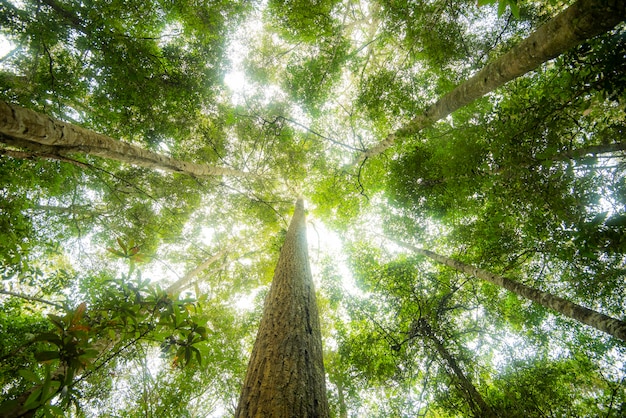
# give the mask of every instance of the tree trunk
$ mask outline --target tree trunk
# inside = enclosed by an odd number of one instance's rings
[[[251,174],[228,168],[222,168],[182,161],[138,147],[80,127],[60,121],[34,111],[0,101],[0,141],[8,145],[24,148],[37,153],[44,154],[48,159],[52,155],[65,156],[69,154],[82,153],[149,168],[183,173],[195,177],[204,177],[224,175],[237,176],[250,176]]]
[[[321,335],[315,296],[308,258],[305,217],[303,200],[299,198],[278,261],[270,291],[265,302],[264,311],[244,382],[235,417],[292,417],[296,418],[317,417],[329,417],[322,353]]]
[[[348,418],[347,407],[345,400],[344,390],[343,383],[343,379],[341,378],[337,383],[338,398],[339,408],[339,418]]]
[[[619,143],[607,144],[593,145],[572,150],[564,152],[558,155],[553,158],[555,160],[575,160],[589,155],[598,156],[596,155],[610,154],[620,152],[626,150],[626,142],[617,142]]]
[[[467,401],[475,417],[497,417],[497,415],[487,403],[462,370],[456,360],[443,344],[437,335],[433,331],[426,319],[422,318],[412,324],[411,336],[422,335],[432,342],[439,356],[444,360],[445,364],[452,372],[456,378],[459,387],[464,397]]]
[[[626,2],[622,0],[580,0],[540,27],[536,31],[505,54],[487,65],[483,69],[448,93],[404,126],[388,136],[378,144],[360,154],[351,165],[359,165],[367,158],[380,154],[393,145],[397,137],[415,134],[426,127],[510,81],[534,69],[543,63],[557,56],[590,38],[610,30],[626,17]]]
[[[577,321],[593,327],[626,342],[626,322],[616,319],[543,291],[533,288],[496,274],[438,254],[428,250],[418,248],[411,245],[393,240],[397,244],[456,270],[484,280],[508,290],[516,294],[562,314]]]

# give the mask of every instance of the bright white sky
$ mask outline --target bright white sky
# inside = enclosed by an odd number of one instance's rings
[[[2,58],[11,51],[14,47],[15,46],[4,37],[0,35],[0,58]]]

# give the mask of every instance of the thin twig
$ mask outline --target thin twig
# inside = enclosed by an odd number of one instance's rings
[[[361,181],[361,173],[364,166],[368,158],[367,156],[361,163],[359,167],[357,179],[359,188],[360,189],[359,193],[366,198],[366,199],[369,203],[369,198],[365,192],[365,189]]]
[[[26,300],[34,301],[50,305],[55,307],[61,310],[65,310],[67,308],[62,305],[54,302],[53,302],[40,298],[32,296],[17,293],[2,289],[0,289],[0,294],[4,294],[7,295],[12,296]]]

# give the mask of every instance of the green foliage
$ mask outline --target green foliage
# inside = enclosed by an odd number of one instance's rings
[[[28,411],[46,407],[55,399],[59,400],[58,407],[67,408],[73,403],[78,405],[80,401],[79,383],[117,359],[121,353],[136,349],[136,345],[150,341],[162,341],[161,350],[164,356],[173,357],[172,365],[188,366],[193,361],[202,364],[202,355],[198,345],[208,339],[208,329],[197,322],[198,315],[192,301],[173,299],[158,287],[152,285],[138,274],[135,279],[130,279],[135,263],[141,260],[138,248],[117,240],[122,251],[110,248],[110,251],[123,258],[127,258],[131,264],[130,275],[122,279],[105,278],[91,282],[92,289],[88,299],[70,308],[69,301],[56,308],[63,310],[61,314],[47,314],[48,324],[26,341],[18,339],[4,349],[13,352],[3,357],[5,371],[12,369],[18,373],[10,384],[13,388],[6,396],[0,408],[5,413],[15,410]]]
[[[347,57],[349,44],[346,40],[339,38],[333,38],[319,46],[319,52],[313,56],[296,56],[287,64],[285,86],[295,101],[305,107],[311,114],[315,115],[328,98],[333,86],[339,79],[342,67]]]
[[[335,35],[338,29],[339,23],[335,21],[331,15],[333,8],[340,2],[337,0],[323,0],[312,2],[304,0],[269,0],[267,11],[272,20],[280,30],[281,35],[290,40],[304,40],[305,42],[314,43],[321,38],[331,37]]]
[[[494,286],[404,253],[382,234],[434,250],[622,319],[625,313],[626,179],[624,172],[625,37],[623,27],[589,41],[412,136],[396,135],[394,148],[353,167],[354,157],[418,116],[424,109],[566,6],[563,2],[382,0],[373,2],[274,0],[266,2],[117,1],[36,0],[0,3],[0,33],[16,48],[0,60],[0,98],[182,160],[244,169],[252,177],[200,179],[130,166],[82,155],[41,155],[3,143],[0,149],[0,271],[3,287],[0,306],[0,384],[3,389],[0,416],[21,407],[40,416],[232,416],[261,311],[296,195],[305,195],[314,223],[339,234],[344,247],[332,241],[332,254],[324,254],[324,233],[309,237],[322,321],[329,396],[335,416],[479,416],[458,370],[500,416],[624,416],[624,350],[621,344]],[[191,273],[197,274],[182,296],[168,294],[159,287]],[[223,76],[244,67],[247,73],[242,85],[224,87]],[[201,262],[223,251],[221,259],[204,269]]]
[[[7,63],[16,76],[1,79],[7,83],[0,88],[9,98],[29,106],[44,108],[53,103],[52,110],[61,117],[70,109],[80,114],[81,119],[101,132],[143,141],[153,147],[169,138],[181,138],[190,134],[190,125],[198,118],[198,108],[213,98],[219,79],[223,73],[224,40],[228,23],[237,19],[237,14],[247,9],[236,2],[216,2],[199,6],[182,2],[176,4],[136,2],[78,3],[52,0],[41,6],[36,2],[27,2],[19,8],[5,3],[3,33],[22,47]]]
[[[409,117],[418,113],[426,98],[424,92],[426,86],[434,84],[436,80],[428,79],[428,75],[414,74],[409,71],[394,71],[383,68],[374,73],[367,76],[359,85],[360,90],[357,103],[365,108],[368,116],[372,119],[385,121],[389,118],[398,119]]]
[[[586,358],[568,358],[552,361],[545,359],[530,359],[513,364],[493,383],[500,391],[492,391],[493,401],[506,416],[519,417],[554,415],[565,416],[598,416],[611,414],[612,405],[623,405],[625,393],[621,383],[608,381]]]
[[[34,250],[50,255],[56,252],[54,241],[58,236],[53,233],[49,234],[41,229],[36,215],[32,211],[36,205],[45,199],[63,199],[72,193],[72,188],[79,175],[73,166],[43,161],[27,161],[7,158],[3,158],[0,162],[0,180],[1,184],[0,201],[0,271],[4,280],[19,274],[35,279],[39,274],[36,265],[32,265],[29,255]]]
[[[452,127],[441,124],[424,134],[433,139],[409,148],[391,164],[387,191],[392,200],[404,211],[439,220],[451,228],[449,238],[470,251],[471,258],[486,266],[507,270],[523,265],[529,276],[554,274],[555,287],[570,282],[570,291],[583,299],[608,298],[606,309],[618,309],[622,297],[610,296],[607,290],[616,287],[623,270],[622,228],[605,219],[607,215],[600,200],[610,198],[617,225],[623,211],[623,201],[617,194],[606,192],[624,182],[619,169],[589,168],[595,157],[585,157],[585,150],[610,141],[602,132],[621,123],[604,85],[597,73],[580,70],[580,63],[585,61],[591,46],[586,46],[563,58],[540,74],[516,80],[507,90],[507,95],[498,103],[496,113],[488,119],[479,114],[469,112],[459,114]],[[595,100],[606,112],[602,118],[579,120],[582,112]],[[597,41],[599,46],[609,42],[620,51],[621,36],[609,35]],[[607,54],[609,63],[615,60]]]
[[[498,16],[500,16],[504,13],[507,8],[510,8],[511,12],[516,18],[520,18],[520,12],[518,2],[518,0],[478,0],[477,5],[482,6],[498,3]]]

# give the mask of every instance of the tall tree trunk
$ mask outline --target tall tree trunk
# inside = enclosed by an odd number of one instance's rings
[[[464,397],[467,401],[475,417],[497,417],[497,415],[487,403],[462,370],[455,358],[446,348],[441,340],[433,331],[426,318],[421,318],[412,324],[411,336],[422,335],[432,342],[437,352],[454,375],[458,385]]]
[[[308,257],[303,199],[299,198],[278,261],[270,291],[265,302],[264,310],[236,412],[234,417],[299,417],[329,417],[322,353],[321,335],[315,295]]]
[[[358,165],[367,158],[380,154],[393,145],[397,137],[414,134],[455,111],[512,80],[534,69],[543,63],[557,56],[590,38],[610,30],[626,17],[626,2],[622,0],[580,0],[540,27],[536,31],[505,54],[487,65],[483,69],[448,93],[426,109],[422,114],[414,118],[404,126],[388,136],[378,144],[360,154],[351,165]]]
[[[182,173],[196,177],[204,177],[224,175],[237,176],[250,176],[251,174],[228,168],[217,167],[182,161],[138,147],[80,127],[60,121],[34,111],[0,101],[0,141],[8,145],[24,148],[37,153],[44,154],[48,159],[52,155],[65,156],[69,154],[80,153],[111,159],[130,164],[150,168]]]
[[[496,274],[490,272],[438,254],[428,250],[415,247],[409,244],[393,240],[399,245],[463,273],[479,278],[506,289],[516,294],[582,323],[589,325],[626,342],[626,322],[584,307],[552,294],[533,288]]]

